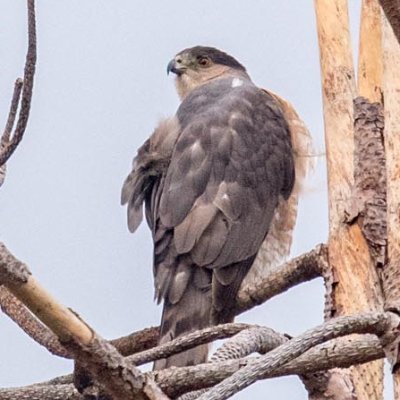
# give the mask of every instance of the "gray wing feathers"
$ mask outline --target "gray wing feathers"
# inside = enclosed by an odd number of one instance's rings
[[[177,118],[160,126],[140,150],[135,160],[133,170],[126,180],[122,192],[122,202],[128,204],[128,222],[130,230],[135,230],[142,219],[142,202],[146,203],[146,217],[153,234],[154,254],[155,295],[158,301],[164,300],[160,342],[165,342],[188,332],[214,324],[231,321],[234,316],[235,296],[267,233],[280,197],[287,198],[291,192],[294,180],[294,166],[288,126],[278,105],[272,97],[249,83],[233,89],[230,79],[221,79],[194,90],[185,98],[177,112]],[[205,361],[208,346],[200,347],[154,363],[157,369],[173,365],[188,365]]]
[[[179,254],[189,253],[197,265],[219,268],[245,259],[256,253],[265,237],[280,195],[287,196],[293,185],[293,163],[288,129],[282,114],[272,98],[253,86],[244,91],[219,103],[213,104],[202,113],[193,113],[194,107],[182,107],[193,116],[179,114],[183,128],[182,132],[177,141],[166,177],[165,186],[160,202],[160,218],[163,225],[174,228],[174,243]],[[189,98],[183,102],[197,101]],[[238,96],[245,99],[241,102]]]

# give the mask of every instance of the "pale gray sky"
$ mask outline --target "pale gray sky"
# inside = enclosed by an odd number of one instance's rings
[[[175,112],[178,102],[172,79],[166,75],[166,65],[173,55],[183,48],[199,44],[215,46],[229,52],[244,64],[255,82],[278,93],[293,103],[313,134],[317,150],[323,152],[323,126],[318,51],[313,4],[312,0],[253,0],[248,2],[235,0],[170,1],[42,0],[37,2],[38,62],[31,116],[25,138],[9,163],[7,179],[0,191],[0,237],[19,258],[27,263],[36,277],[66,305],[77,311],[103,337],[112,338],[159,323],[161,308],[154,305],[151,259],[151,239],[145,223],[133,236],[127,232],[125,211],[119,204],[121,184],[129,170],[132,157],[160,119]],[[73,363],[52,356],[29,338],[6,317],[0,314],[0,386],[24,385],[70,372]],[[315,281],[297,288],[242,316],[238,320],[261,324],[295,335],[322,321],[323,290],[321,281]],[[5,122],[14,79],[21,75],[26,51],[26,18],[25,1],[0,0],[0,121]],[[294,255],[307,251],[327,238],[327,219],[325,161],[322,157],[303,197],[293,248]],[[305,399],[305,391],[297,378],[292,377],[259,383],[238,395],[237,399],[263,399],[268,392],[274,399]],[[360,0],[350,0],[350,13],[354,22],[358,17]],[[353,33],[357,34],[358,26],[354,24]]]

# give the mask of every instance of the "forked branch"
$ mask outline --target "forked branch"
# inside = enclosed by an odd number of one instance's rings
[[[1,138],[0,155],[0,185],[5,178],[5,169],[4,165],[14,152],[18,146],[22,139],[27,125],[30,111],[33,88],[34,78],[36,63],[36,33],[35,10],[35,4],[34,0],[27,0],[28,14],[28,48],[24,71],[24,76],[23,80],[17,79],[15,83],[13,95],[6,125]],[[14,132],[12,133],[15,123],[18,105],[20,105],[19,115]]]

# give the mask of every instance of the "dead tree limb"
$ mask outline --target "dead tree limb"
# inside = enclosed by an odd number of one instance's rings
[[[265,302],[274,296],[283,292],[299,284],[322,276],[322,272],[327,264],[327,250],[326,246],[321,244],[311,251],[293,259],[284,264],[280,267],[272,271],[260,281],[256,282],[254,286],[248,286],[238,292],[236,316],[237,315]]]
[[[31,314],[24,304],[8,291],[6,287],[0,285],[0,304],[1,310],[13,320],[22,329],[32,338],[38,343],[43,346],[53,354],[61,357],[70,358],[70,356],[66,349],[62,346],[56,335]]]
[[[28,14],[28,48],[25,65],[23,80],[17,79],[15,86],[7,123],[1,139],[0,156],[0,167],[3,167],[7,161],[15,151],[22,139],[27,125],[30,111],[36,62],[36,34],[35,5],[34,0],[27,0]],[[11,135],[14,124],[18,106],[20,102],[20,109],[14,133]],[[5,167],[0,174],[4,181],[5,173]],[[21,94],[21,85],[22,87],[22,97]]]
[[[190,333],[187,335],[180,337],[158,346],[156,348],[141,352],[127,357],[127,360],[135,365],[141,365],[158,359],[165,358],[202,344],[208,343],[215,340],[222,339],[235,335],[242,331],[251,328],[252,325],[236,323],[231,323],[211,327]]]
[[[279,294],[301,283],[321,276],[327,268],[327,249],[325,245],[318,245],[315,249],[291,260],[269,273],[253,287],[247,287],[239,292],[237,313],[239,314],[258,305]],[[65,349],[61,348],[57,337],[49,331],[43,332],[44,327],[25,307],[18,299],[5,289],[0,297],[0,304],[8,316],[12,319],[28,334],[36,341],[48,348],[50,352],[69,358],[71,358]],[[135,332],[125,337],[112,340],[111,342],[123,356],[127,356],[156,346],[158,339],[158,327],[147,328],[142,331]]]
[[[141,372],[125,360],[121,354],[109,343],[100,337],[73,312],[60,304],[34,279],[26,266],[12,255],[2,243],[0,249],[0,284],[4,285],[30,309],[41,321],[55,333],[65,348],[72,354],[77,362],[91,373],[106,391],[110,395],[116,400],[121,399],[125,400],[134,399],[156,399],[161,397],[154,388],[152,381],[145,378]]]
[[[266,355],[254,360],[249,361],[247,365],[237,372],[199,397],[198,400],[224,400],[252,384],[262,376],[269,373],[278,368],[291,361],[313,347],[319,344],[337,337],[355,333],[372,333],[383,334],[388,328],[389,320],[385,315],[376,313],[367,315],[359,316],[340,317],[336,318],[308,331],[301,335],[283,344]]]
[[[332,340],[314,347],[297,358],[267,374],[263,375],[260,379],[264,379],[287,375],[299,375],[339,367],[345,367],[366,362],[384,357],[384,353],[379,339],[373,335],[360,335],[353,338],[342,338],[338,340]],[[152,376],[163,391],[172,398],[192,390],[211,387],[227,378],[248,364],[249,359],[240,358],[238,359],[222,359],[214,363],[207,363],[189,367],[173,368],[147,373]],[[74,400],[79,398],[72,384],[68,384],[70,378],[60,380],[53,380],[21,388],[5,389],[0,390],[0,400],[36,399],[47,400],[53,399]],[[273,340],[277,346],[284,341],[284,336],[281,340],[278,336],[267,336],[267,343],[262,346],[273,345]],[[64,397],[56,397],[58,388]]]

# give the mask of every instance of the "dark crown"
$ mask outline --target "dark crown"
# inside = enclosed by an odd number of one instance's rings
[[[218,64],[225,65],[233,68],[243,70],[241,71],[246,71],[245,67],[241,64],[234,58],[228,54],[215,48],[211,47],[200,46],[196,46],[191,48],[186,49],[179,53],[187,53],[191,54],[195,58],[201,56],[210,58],[213,63]]]

